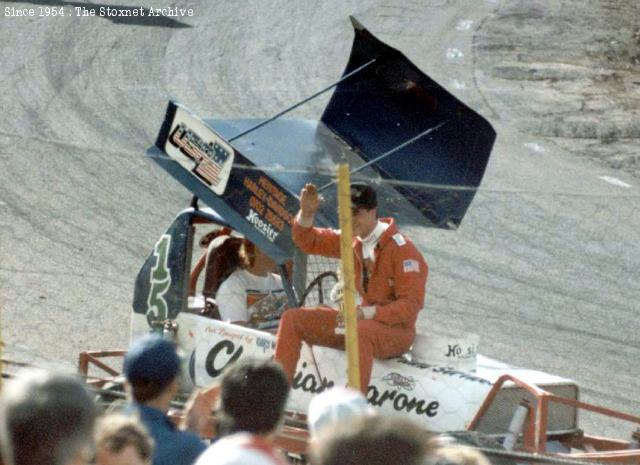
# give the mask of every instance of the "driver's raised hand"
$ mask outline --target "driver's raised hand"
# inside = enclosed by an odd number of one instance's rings
[[[324,200],[322,196],[318,193],[317,188],[314,184],[307,183],[301,191],[300,196],[300,206],[299,223],[303,226],[312,226],[315,214]]]

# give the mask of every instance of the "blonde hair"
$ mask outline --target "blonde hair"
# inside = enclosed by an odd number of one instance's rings
[[[448,445],[439,447],[434,450],[432,463],[435,465],[491,465],[491,463],[485,455],[476,449],[467,446],[459,445]]]
[[[146,461],[151,459],[154,445],[153,440],[142,423],[135,417],[131,417],[117,413],[102,416],[98,421],[95,436],[96,446],[96,450],[102,449],[115,454],[119,453],[127,446],[133,446],[141,458]]]

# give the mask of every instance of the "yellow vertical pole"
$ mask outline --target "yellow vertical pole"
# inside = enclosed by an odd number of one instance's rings
[[[355,282],[354,261],[352,243],[353,241],[349,165],[341,163],[338,167],[338,195],[339,221],[341,232],[341,256],[344,286],[343,306],[345,325],[345,342],[347,357],[347,363],[348,383],[350,387],[357,390],[361,389],[359,362],[359,353],[357,327],[357,319],[355,305]]]

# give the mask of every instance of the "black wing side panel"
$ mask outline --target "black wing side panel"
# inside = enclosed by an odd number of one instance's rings
[[[432,128],[438,128],[389,156],[375,163],[376,169],[385,179],[451,187],[433,187],[397,186],[396,190],[418,208],[434,227],[453,229],[458,227],[472,200],[483,175],[497,134],[488,121],[460,101],[409,61],[403,54],[381,42],[352,18],[355,30],[355,37],[349,61],[343,75],[375,58],[374,63],[338,85],[322,116],[322,122],[352,146],[364,160],[372,160]]]

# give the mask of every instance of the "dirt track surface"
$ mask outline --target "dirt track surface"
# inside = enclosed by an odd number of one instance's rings
[[[640,303],[640,181],[637,177],[639,124],[638,6],[622,1],[410,1],[306,2],[266,1],[226,2],[192,1],[178,4],[194,9],[191,17],[172,18],[80,17],[72,15],[81,2],[34,0],[30,2],[0,2],[0,290],[6,358],[42,365],[72,368],[79,350],[127,347],[133,281],[141,264],[175,214],[188,203],[190,195],[142,155],[154,141],[168,99],[175,98],[198,114],[223,118],[268,116],[309,95],[341,76],[353,38],[347,15],[352,14],[381,39],[404,52],[415,64],[492,121],[499,135],[485,179],[459,231],[450,232],[404,227],[427,256],[431,271],[423,325],[481,334],[480,352],[516,365],[541,369],[577,380],[585,400],[640,414],[640,346],[638,342]],[[6,17],[5,8],[38,8],[46,5],[66,9],[65,17]],[[321,98],[291,115],[316,119],[327,100]],[[589,417],[586,424],[601,427],[601,432],[626,430]],[[166,7],[170,4],[145,2],[130,7]]]

